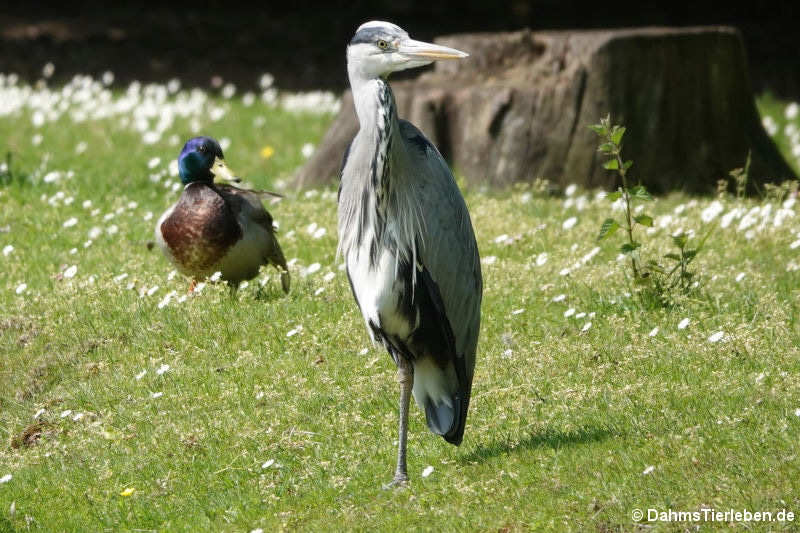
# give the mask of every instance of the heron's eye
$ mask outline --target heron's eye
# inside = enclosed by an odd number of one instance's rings
[[[206,151],[208,150],[207,147],[204,145],[200,145],[197,150],[202,153],[208,152]]]
[[[388,48],[388,43],[384,40],[378,40],[376,44],[380,49],[384,50]]]

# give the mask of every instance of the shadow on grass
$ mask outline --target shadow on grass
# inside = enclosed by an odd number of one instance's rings
[[[548,428],[514,441],[508,439],[481,445],[459,459],[463,462],[481,462],[496,457],[521,451],[542,448],[560,449],[566,447],[571,447],[603,441],[609,438],[622,436],[621,434],[606,427],[583,426],[569,431],[561,431]]]

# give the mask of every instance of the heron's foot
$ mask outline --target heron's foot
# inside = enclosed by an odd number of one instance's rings
[[[187,294],[191,295],[194,291],[197,285],[197,281],[194,279],[193,278],[188,289]]]
[[[396,377],[397,382],[403,387],[409,384],[413,384],[413,371],[410,367],[410,364],[403,360],[403,364],[399,365],[397,370]]]
[[[394,479],[389,483],[382,486],[383,490],[403,489],[409,487],[409,482],[407,474],[404,473],[400,474],[395,474]]]

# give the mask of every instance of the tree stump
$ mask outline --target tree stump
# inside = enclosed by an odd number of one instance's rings
[[[504,185],[543,178],[559,188],[571,183],[608,189],[618,185],[615,173],[604,170],[597,149],[598,137],[586,127],[610,113],[612,122],[626,126],[622,156],[635,162],[630,175],[653,192],[676,190],[710,193],[731,169],[744,166],[748,151],[752,153],[751,182],[777,181],[795,176],[763,129],[753,98],[740,34],[730,27],[700,27],[696,28],[653,28],[597,31],[519,32],[496,34],[469,34],[441,37],[435,42],[470,52],[471,56],[463,61],[441,62],[414,80],[392,82],[400,116],[411,121],[428,136],[454,168],[472,184]],[[344,96],[342,108],[314,155],[295,175],[298,187],[318,185],[337,178],[344,150],[359,128],[349,90]]]

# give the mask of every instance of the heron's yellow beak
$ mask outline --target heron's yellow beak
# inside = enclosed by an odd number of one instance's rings
[[[398,52],[411,58],[425,60],[458,59],[466,58],[470,54],[456,49],[430,43],[409,39],[401,41],[397,49]]]
[[[228,182],[237,183],[241,182],[241,179],[235,176],[233,172],[229,169],[222,158],[216,157],[214,162],[210,170],[215,177]]]

